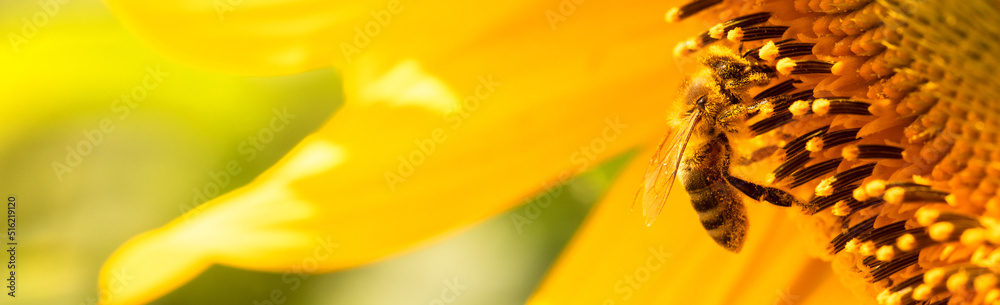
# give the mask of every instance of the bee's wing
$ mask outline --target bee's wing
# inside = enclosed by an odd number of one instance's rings
[[[683,127],[675,132],[671,138],[665,138],[656,151],[646,172],[644,183],[641,189],[641,198],[643,206],[643,215],[647,226],[651,225],[661,211],[668,197],[677,173],[682,157],[695,125],[699,118],[700,110],[696,109],[686,120]],[[640,198],[637,194],[636,202]]]

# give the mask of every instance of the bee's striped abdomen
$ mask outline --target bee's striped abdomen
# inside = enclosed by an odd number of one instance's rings
[[[732,252],[739,252],[743,245],[748,225],[745,208],[735,189],[727,182],[716,168],[708,168],[696,166],[700,162],[728,161],[723,145],[710,144],[705,147],[706,154],[699,156],[698,160],[686,159],[682,161],[679,177],[690,197],[693,206],[703,226],[712,238],[720,245]]]

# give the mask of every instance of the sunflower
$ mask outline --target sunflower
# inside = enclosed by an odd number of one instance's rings
[[[252,183],[213,200],[158,229],[132,238],[110,257],[102,269],[100,283],[109,304],[147,303],[192,279],[214,263],[262,271],[329,272],[373,262],[504,211],[602,161],[637,147],[648,157],[667,130],[664,116],[681,78],[668,54],[671,49],[682,65],[710,47],[727,48],[774,68],[772,83],[753,89],[753,98],[771,106],[747,122],[753,138],[735,141],[734,147],[778,147],[763,163],[747,169],[754,181],[790,191],[804,203],[788,209],[747,202],[752,230],[739,256],[714,244],[702,231],[683,191],[678,190],[660,214],[672,216],[647,228],[642,216],[628,210],[648,161],[637,157],[592,213],[529,302],[536,304],[624,303],[775,304],[838,304],[852,301],[845,286],[866,303],[989,303],[997,301],[996,246],[998,155],[996,147],[997,86],[988,73],[996,67],[997,5],[985,2],[907,1],[696,1],[673,8],[665,4],[565,1],[555,2],[456,3],[392,1],[348,4],[217,1],[211,4],[107,1],[119,18],[152,45],[178,59],[212,69],[255,75],[282,75],[330,65],[343,69],[348,105]],[[667,12],[668,21],[700,18],[666,26],[656,12]],[[126,286],[117,282],[123,269],[134,275]]]

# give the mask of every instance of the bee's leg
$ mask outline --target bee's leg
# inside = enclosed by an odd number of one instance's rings
[[[730,106],[719,115],[718,120],[724,124],[722,125],[729,125],[739,119],[747,119],[758,113],[761,109],[769,104],[769,100],[765,99],[749,105],[735,104]]]
[[[748,156],[743,156],[739,158],[737,164],[743,166],[750,165],[761,161],[771,156],[781,148],[776,145],[769,145],[760,148],[756,150]]]
[[[737,119],[741,119],[746,118],[749,112],[755,112],[756,109],[750,109],[749,106],[738,104],[733,104],[735,105],[728,106],[717,118],[721,125],[726,126],[733,126]],[[729,129],[735,129],[733,128],[726,128]]]
[[[747,109],[745,113],[749,115],[750,114],[755,114],[760,111],[760,110],[766,106],[770,106],[767,104],[771,104],[769,99],[763,99],[751,105],[747,106],[745,106]]]
[[[764,201],[778,206],[787,207],[794,205],[802,206],[795,197],[784,191],[776,188],[761,186],[741,179],[728,174],[723,175],[728,183],[743,193],[752,198],[759,201]]]

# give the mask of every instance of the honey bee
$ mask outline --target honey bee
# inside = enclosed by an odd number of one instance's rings
[[[798,202],[794,196],[777,188],[762,186],[734,176],[730,172],[730,165],[734,157],[730,138],[739,134],[749,117],[758,113],[768,101],[755,102],[749,95],[749,88],[764,85],[777,76],[774,68],[759,62],[753,58],[743,58],[727,47],[711,47],[699,60],[699,70],[686,81],[681,95],[686,112],[682,113],[680,128],[676,130],[660,144],[646,172],[644,182],[636,199],[641,201],[647,226],[651,225],[661,211],[668,197],[675,178],[679,177],[690,198],[703,226],[715,241],[729,251],[739,252],[743,246],[748,226],[746,211],[737,190],[753,199],[784,207],[788,207]]]

